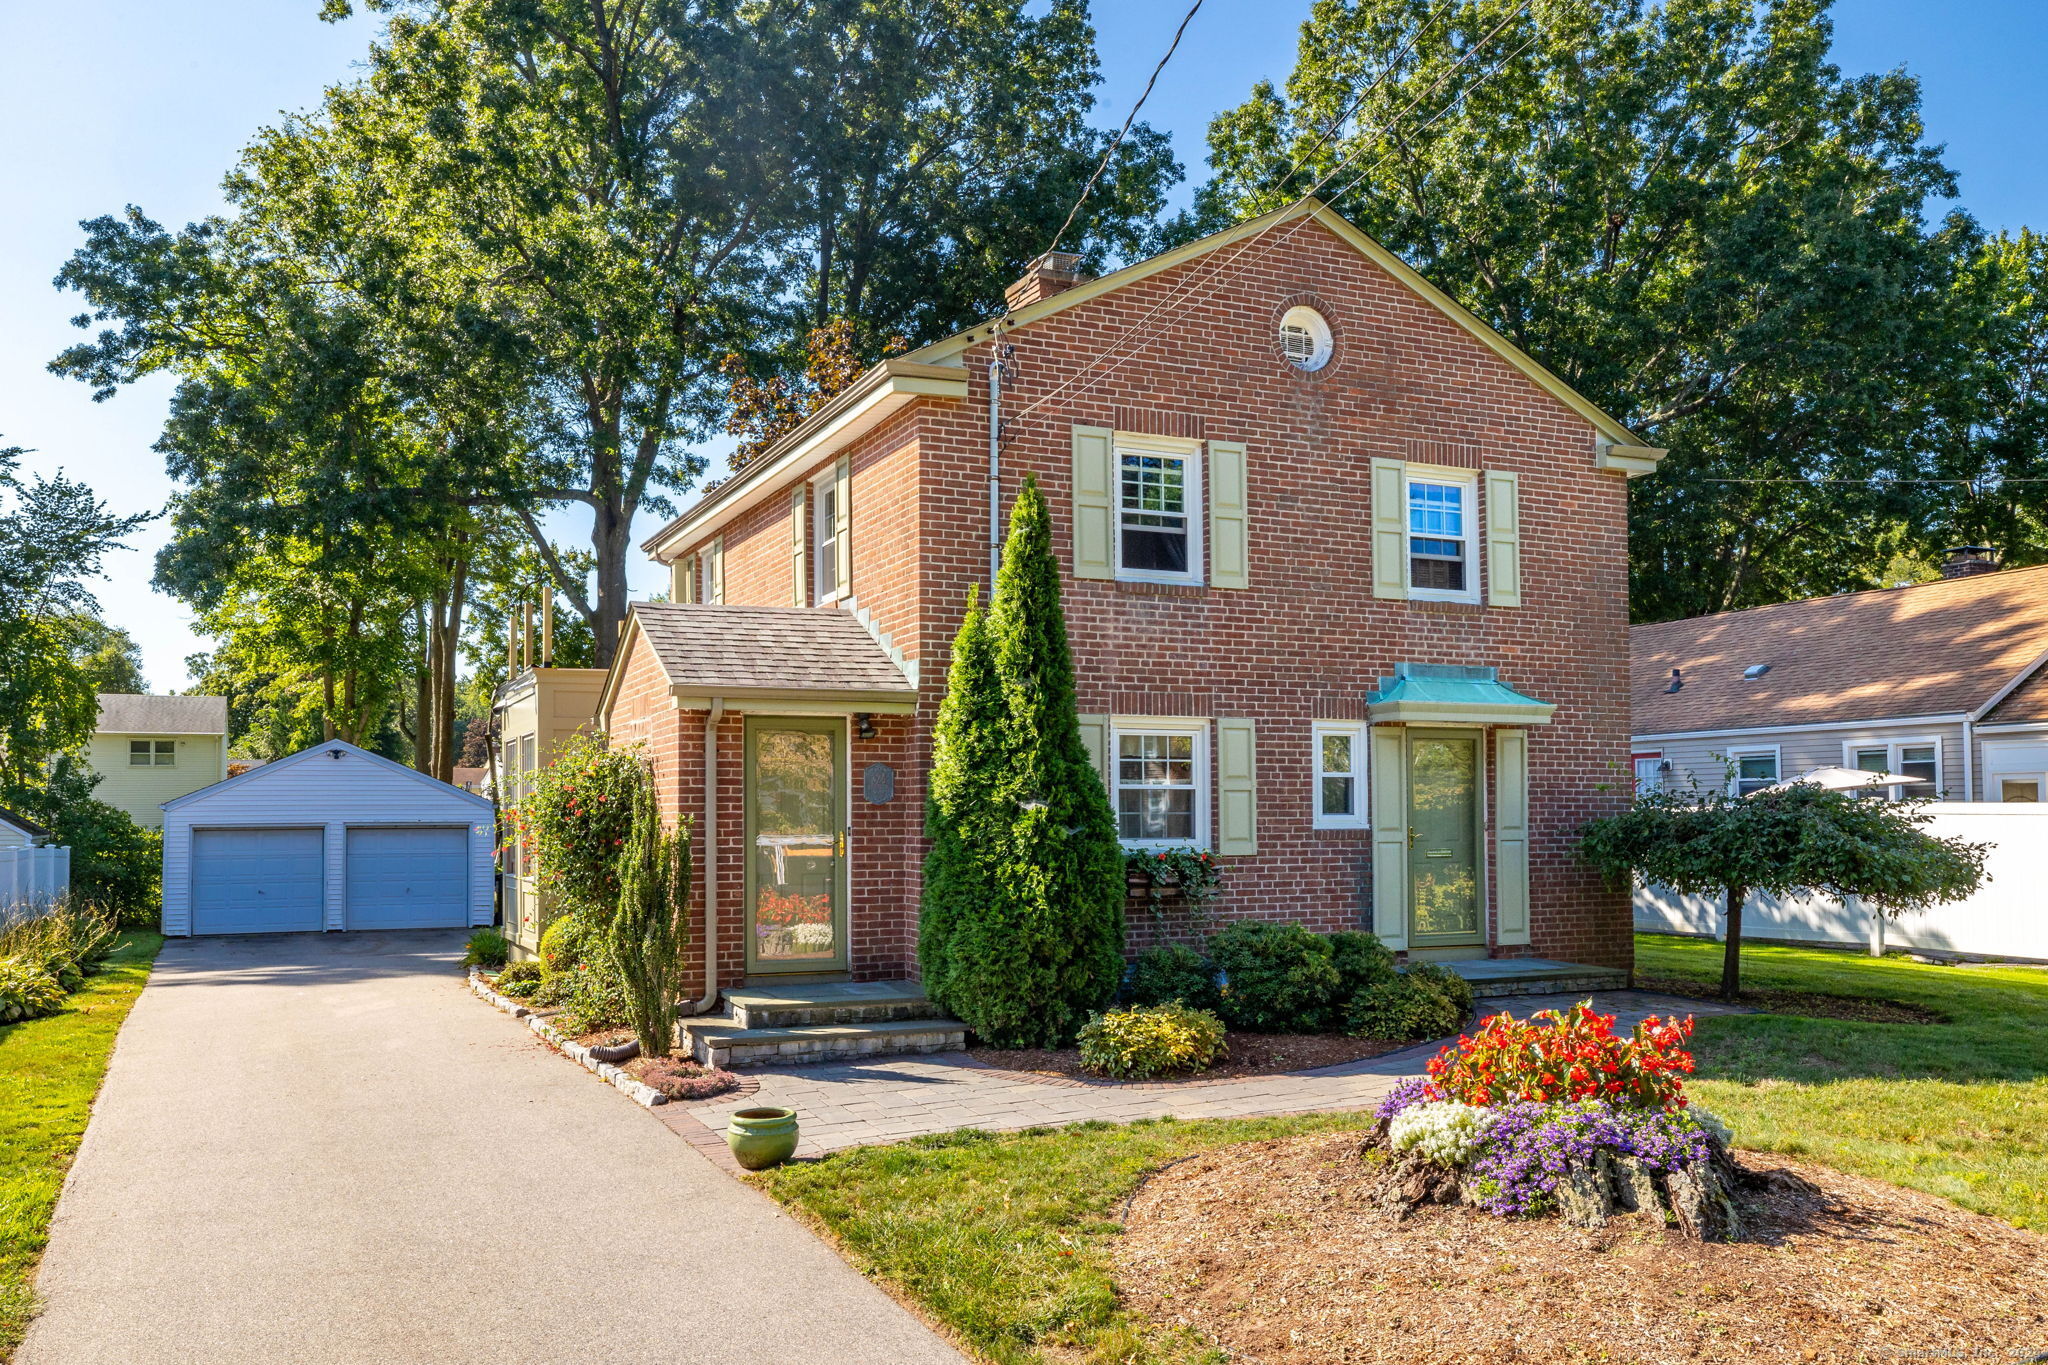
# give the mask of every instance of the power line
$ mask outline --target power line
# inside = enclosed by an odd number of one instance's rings
[[[1188,26],[1204,1],[1195,0],[1175,31],[1171,43],[1155,68],[1121,128],[1107,148],[1047,250],[1046,255],[1057,249],[1066,232],[1071,226],[1114,153],[1131,128],[1164,69],[1175,53]]]

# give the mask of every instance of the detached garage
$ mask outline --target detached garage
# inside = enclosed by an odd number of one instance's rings
[[[342,741],[330,741],[165,803],[162,928],[167,935],[192,935],[488,926],[494,918],[494,807],[490,801]]]

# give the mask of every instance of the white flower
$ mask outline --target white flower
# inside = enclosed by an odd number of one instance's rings
[[[828,923],[807,923],[795,926],[790,934],[795,944],[801,947],[816,949],[830,948],[833,941],[833,926]]]
[[[1432,1161],[1449,1166],[1463,1166],[1476,1156],[1486,1134],[1498,1119],[1497,1112],[1488,1109],[1447,1100],[1413,1105],[1397,1114],[1390,1123],[1389,1138],[1392,1148],[1398,1152],[1413,1151]]]
[[[1733,1133],[1729,1125],[1711,1112],[1695,1104],[1687,1107],[1683,1112],[1700,1128],[1711,1136],[1724,1148],[1731,1147],[1733,1142]]]

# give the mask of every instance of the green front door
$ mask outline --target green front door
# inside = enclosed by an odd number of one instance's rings
[[[837,718],[784,718],[748,717],[745,728],[748,943],[748,973],[841,971],[846,968],[844,725]]]
[[[1479,782],[1480,742],[1476,733],[1410,731],[1408,757],[1409,789],[1409,881],[1410,943],[1418,947],[1484,944],[1481,886]]]

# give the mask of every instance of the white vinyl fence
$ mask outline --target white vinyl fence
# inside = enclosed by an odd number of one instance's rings
[[[0,849],[0,925],[38,912],[65,896],[69,888],[71,850],[67,847],[22,847]]]
[[[1929,804],[1928,833],[1991,845],[1983,884],[1969,898],[1876,924],[1870,912],[1854,901],[1847,905],[1822,895],[1776,898],[1753,893],[1744,905],[1743,937],[1842,944],[1877,944],[1939,952],[2048,961],[2048,833],[2048,804],[1942,802]],[[1638,930],[1720,936],[1726,932],[1720,897],[1683,895],[1661,885],[1637,887],[1633,920]]]

